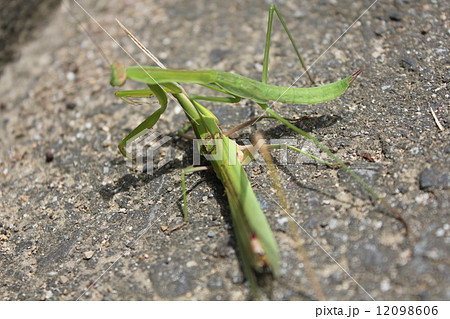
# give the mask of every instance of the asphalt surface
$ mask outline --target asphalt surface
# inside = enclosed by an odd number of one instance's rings
[[[6,65],[0,79],[1,132],[0,295],[3,300],[242,300],[252,298],[243,276],[223,187],[211,171],[188,175],[189,223],[168,234],[182,224],[181,169],[192,164],[192,144],[175,134],[187,121],[180,108],[172,102],[154,130],[167,140],[156,154],[152,173],[131,169],[116,148],[120,140],[156,108],[155,100],[139,106],[125,104],[114,96],[115,89],[109,86],[109,64],[113,61],[136,65],[77,5],[70,2],[70,15],[66,5],[54,11],[33,39],[20,47],[15,61]],[[330,83],[363,69],[353,87],[337,100],[313,106],[276,104],[275,109],[285,117],[304,117],[295,124],[314,135],[359,174],[401,214],[411,229],[407,237],[403,225],[342,171],[325,167],[291,153],[273,152],[292,213],[314,269],[327,300],[450,300],[449,144],[449,46],[448,1],[376,1],[317,1],[282,1],[276,2],[318,84]],[[260,79],[269,4],[263,1],[204,1],[175,1],[81,2],[88,12],[143,65],[151,62],[130,42],[116,24],[115,17],[127,26],[167,67],[182,69],[218,69]],[[279,279],[261,278],[260,299],[281,300],[316,300],[297,247],[298,243],[276,201],[265,164],[258,160],[245,167],[279,245],[282,269]],[[303,72],[280,24],[274,24],[268,82],[288,87]],[[239,143],[247,142],[255,132],[262,131],[268,140],[282,139],[326,159],[326,154],[276,122],[267,119],[236,134]],[[251,100],[235,105],[205,103],[221,120],[225,130],[253,117],[264,113]],[[207,89],[186,85],[186,91],[211,95]],[[312,85],[302,76],[294,85],[304,87]],[[138,83],[128,83],[126,89],[143,88]],[[105,52],[106,62],[91,39]],[[166,159],[167,163],[158,168],[156,164]]]

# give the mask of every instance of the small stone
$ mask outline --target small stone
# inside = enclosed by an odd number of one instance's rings
[[[428,23],[422,28],[421,33],[423,35],[427,34],[432,28],[432,27],[431,23]]]
[[[210,53],[210,58],[211,62],[215,64],[223,60],[231,51],[231,50],[213,49]]]
[[[402,15],[400,13],[396,12],[392,12],[390,13],[389,14],[389,18],[393,21],[401,21],[402,19]]]
[[[416,203],[421,204],[426,204],[430,198],[430,195],[427,193],[423,193],[425,194],[420,194],[415,197],[415,199]]]
[[[54,157],[54,155],[51,151],[47,151],[45,154],[47,164],[48,163],[50,162],[53,161]]]
[[[65,284],[66,283],[69,281],[69,278],[63,275],[61,277],[60,275],[60,279],[59,277],[61,283]]]
[[[277,220],[278,224],[282,226],[286,224],[288,222],[288,218],[286,217],[282,217]]]
[[[387,29],[386,22],[383,20],[382,20],[378,22],[375,27],[374,32],[377,36],[381,36],[386,33]]]
[[[413,59],[404,57],[406,58],[402,58],[401,62],[400,63],[401,67],[409,71],[416,71],[417,67],[416,68],[416,63]]]
[[[66,75],[66,79],[69,81],[71,81],[75,80],[76,76],[74,72],[68,72]]]
[[[309,219],[309,221],[308,219],[304,225],[304,228],[308,229],[312,229],[317,228],[318,222],[316,219]]]
[[[308,15],[308,11],[302,10],[296,10],[294,13],[294,18],[302,18],[307,16]]]
[[[76,105],[76,103],[72,102],[68,102],[66,103],[66,107],[68,110],[72,110],[75,109]]]
[[[186,267],[190,268],[193,267],[197,266],[198,264],[194,261],[189,261],[186,263]]]
[[[86,251],[88,252],[84,252],[83,257],[83,259],[88,260],[92,258],[94,254],[94,251]]]
[[[160,228],[163,232],[167,230],[168,228],[168,226],[164,225],[162,226],[160,226]]]
[[[436,236],[439,237],[440,237],[444,236],[445,232],[445,230],[441,228],[439,228],[435,233]]]
[[[53,297],[53,292],[49,290],[50,291],[46,291],[45,296],[45,300],[48,300]]]
[[[387,278],[386,278],[381,281],[380,286],[381,291],[385,292],[389,290],[391,286],[390,285],[390,280]]]
[[[437,250],[435,249],[430,249],[432,250],[428,250],[425,254],[425,256],[429,258],[430,259],[434,260],[438,260],[442,257],[441,256]]]
[[[446,172],[440,171],[439,170],[426,168],[420,173],[419,178],[419,183],[420,189],[424,190],[433,189],[438,189],[442,190],[450,188],[450,174]]]
[[[334,218],[332,218],[329,223],[329,229],[331,230],[335,229],[338,225],[338,220]]]
[[[215,237],[215,233],[214,232],[210,232],[206,235],[210,238],[214,238]]]
[[[238,284],[243,282],[244,280],[243,273],[236,271],[231,274],[231,279],[233,284]]]

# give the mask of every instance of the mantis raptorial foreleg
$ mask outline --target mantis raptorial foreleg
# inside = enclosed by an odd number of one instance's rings
[[[161,107],[158,109],[140,124],[119,143],[118,147],[123,156],[132,159],[127,153],[125,148],[128,142],[133,140],[137,138],[143,134],[146,130],[150,130],[154,126],[166,109],[167,105],[167,96],[164,90],[158,85],[154,85],[148,84],[150,90],[146,91],[147,93],[150,92],[156,96],[158,100]]]

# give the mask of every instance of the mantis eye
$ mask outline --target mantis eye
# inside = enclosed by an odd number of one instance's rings
[[[124,66],[124,65],[119,62],[114,62],[111,66],[111,73],[110,84],[113,86],[122,86],[125,82],[127,77],[126,70]]]

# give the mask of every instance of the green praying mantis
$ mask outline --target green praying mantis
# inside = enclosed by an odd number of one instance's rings
[[[139,137],[143,132],[152,129],[166,109],[168,102],[167,94],[171,94],[182,107],[198,140],[201,154],[207,157],[225,189],[231,212],[231,217],[243,270],[253,292],[257,286],[257,274],[269,270],[276,278],[280,273],[280,256],[274,236],[258,202],[242,164],[252,158],[251,149],[237,144],[221,129],[219,120],[214,114],[197,101],[203,100],[226,103],[235,103],[245,98],[252,100],[268,113],[268,117],[278,120],[299,134],[310,140],[325,152],[363,186],[366,190],[376,198],[381,199],[367,184],[315,138],[292,124],[290,120],[282,117],[269,107],[268,102],[273,101],[300,104],[314,104],[332,100],[345,93],[360,73],[360,70],[341,80],[327,85],[309,88],[282,87],[267,84],[268,65],[271,31],[274,13],[276,13],[286,32],[305,72],[309,75],[295,43],[284,21],[276,7],[271,5],[269,9],[269,17],[261,82],[236,74],[214,70],[191,71],[166,69],[148,66],[138,66],[126,68],[120,63],[112,64],[111,86],[121,86],[128,79],[144,83],[149,87],[145,90],[131,91],[120,91],[115,94],[126,102],[131,102],[130,98],[155,96],[161,106],[125,137],[119,144],[119,151],[126,157],[131,158],[126,149],[127,144]],[[194,83],[227,95],[219,97],[188,95],[179,83]],[[206,168],[204,167],[189,167],[182,171],[181,181],[182,185],[184,218],[187,219],[187,204],[185,175]],[[262,118],[247,121],[243,126],[250,125]],[[292,146],[285,146],[297,152],[303,152]],[[328,162],[310,156],[325,164],[331,166]],[[272,148],[280,148],[280,145],[268,146]]]

